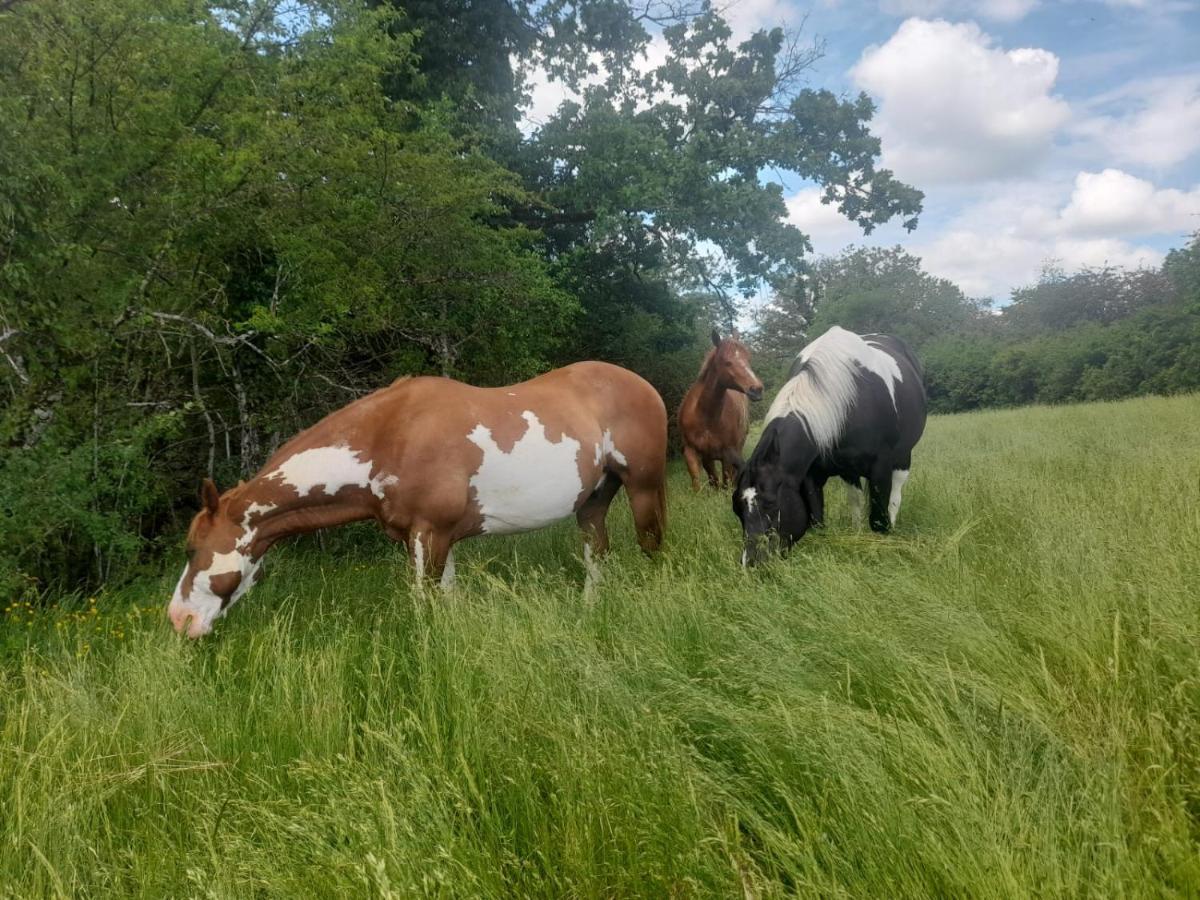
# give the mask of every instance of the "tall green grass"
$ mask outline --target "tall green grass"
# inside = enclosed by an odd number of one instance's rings
[[[585,600],[574,528],[461,544],[456,595],[412,597],[402,556],[368,529],[343,530],[323,550],[310,541],[274,552],[268,578],[203,642],[183,643],[160,614],[177,572],[143,587],[43,612],[9,610],[0,642],[0,895],[107,897],[492,896],[601,897],[1197,896],[1200,881],[1200,396],[935,418],[916,454],[897,533],[884,538],[850,529],[840,490],[830,490],[830,527],[806,537],[789,559],[748,574],[738,567],[738,528],[725,495],[688,493],[682,471],[673,471],[667,550],[655,561],[637,553],[624,500],[610,514],[615,547],[598,590]]]

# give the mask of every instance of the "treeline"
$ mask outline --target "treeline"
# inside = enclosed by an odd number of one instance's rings
[[[1047,267],[1037,284],[1017,290],[1004,308],[967,298],[953,283],[924,273],[917,258],[898,248],[858,248],[816,262],[807,273],[792,280],[762,313],[756,341],[767,371],[779,378],[805,340],[835,323],[856,331],[887,331],[901,335],[917,349],[925,366],[931,408],[938,412],[957,412],[987,407],[1116,399],[1145,394],[1166,394],[1200,390],[1200,233],[1186,247],[1170,252],[1160,269],[1089,268],[1073,273]]]
[[[129,574],[163,542],[174,546],[205,474],[226,486],[256,470],[282,440],[336,407],[405,373],[444,373],[482,384],[502,384],[581,358],[609,359],[648,376],[673,406],[696,370],[708,324],[732,322],[740,295],[800,272],[809,240],[788,223],[782,188],[762,174],[786,170],[821,184],[846,215],[866,228],[894,218],[914,226],[922,195],[876,166],[880,143],[868,132],[872,103],[801,86],[820,48],[775,28],[738,42],[709,3],[371,0],[16,0],[0,6],[0,596],[84,587]],[[521,122],[536,71],[578,91],[534,128]]]

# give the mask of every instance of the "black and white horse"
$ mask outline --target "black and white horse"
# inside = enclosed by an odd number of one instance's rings
[[[874,531],[886,532],[897,520],[903,486],[909,475],[911,451],[923,433],[926,419],[926,400],[921,366],[905,343],[894,336],[878,334],[859,335],[835,326],[806,346],[797,357],[786,382],[768,410],[766,428],[738,479],[732,506],[742,524],[744,536],[743,564],[758,562],[773,548],[787,551],[810,527],[823,524],[825,482],[834,475],[845,480],[855,520],[862,522],[862,477],[868,480],[870,524]]]

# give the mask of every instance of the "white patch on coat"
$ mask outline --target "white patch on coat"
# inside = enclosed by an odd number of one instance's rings
[[[898,519],[898,514],[900,508],[903,488],[909,476],[909,470],[893,470],[890,496],[888,510],[890,523],[894,526]]]
[[[858,335],[835,326],[802,349],[799,358],[804,368],[784,385],[769,408],[766,418],[767,422],[793,414],[805,421],[816,444],[823,451],[831,449],[839,439],[856,394],[856,379],[861,369],[874,374],[882,380],[895,406],[895,386],[903,380],[898,363],[891,355]]]
[[[483,519],[483,532],[488,533],[513,533],[541,528],[572,513],[583,487],[576,460],[582,445],[565,433],[557,444],[548,440],[544,427],[533,412],[525,411],[521,414],[528,424],[527,430],[508,453],[501,451],[488,428],[479,423],[467,437],[484,452],[479,469],[470,478]]]
[[[756,501],[757,491],[755,487],[750,487],[743,490],[742,494],[742,498],[746,505],[747,512],[752,512],[754,509]]]
[[[627,467],[628,463],[627,459],[621,451],[616,447],[612,437],[611,431],[606,429],[603,433],[600,448],[600,458],[610,458],[622,467]]]
[[[322,487],[325,494],[332,496],[347,485],[368,489],[378,497],[383,498],[385,488],[398,482],[397,476],[380,474],[371,478],[372,462],[368,459],[360,459],[360,452],[343,445],[309,448],[295,454],[287,459],[264,478],[278,480],[296,490],[299,497],[306,497],[318,487]]]
[[[268,513],[277,507],[273,504],[260,504],[253,501],[248,507],[243,517],[241,525],[244,533],[237,539],[234,550],[243,551],[249,548],[257,535],[257,528],[250,525],[251,516]]]
[[[862,527],[864,516],[865,497],[861,486],[845,482],[847,506],[850,513],[852,524],[857,528]]]
[[[258,514],[264,514],[277,508],[273,503],[262,504],[255,502],[251,502],[243,516],[241,525],[243,529],[248,531],[251,527],[251,518]]]

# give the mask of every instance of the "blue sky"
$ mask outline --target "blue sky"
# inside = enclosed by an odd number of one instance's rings
[[[810,73],[809,84],[848,94],[864,89],[879,105],[873,130],[883,139],[883,161],[900,178],[926,191],[925,210],[915,233],[885,226],[866,238],[831,207],[820,205],[816,188],[798,182],[786,184],[791,219],[812,237],[817,252],[835,253],[849,243],[900,244],[923,258],[927,270],[955,281],[970,295],[1006,302],[1012,289],[1033,281],[1048,260],[1070,270],[1085,265],[1157,265],[1167,251],[1200,229],[1200,0],[810,0],[740,0],[725,4],[725,15],[739,35],[779,24],[796,28],[806,17],[805,34],[825,40],[827,52]],[[534,100],[544,110],[552,91]]]

